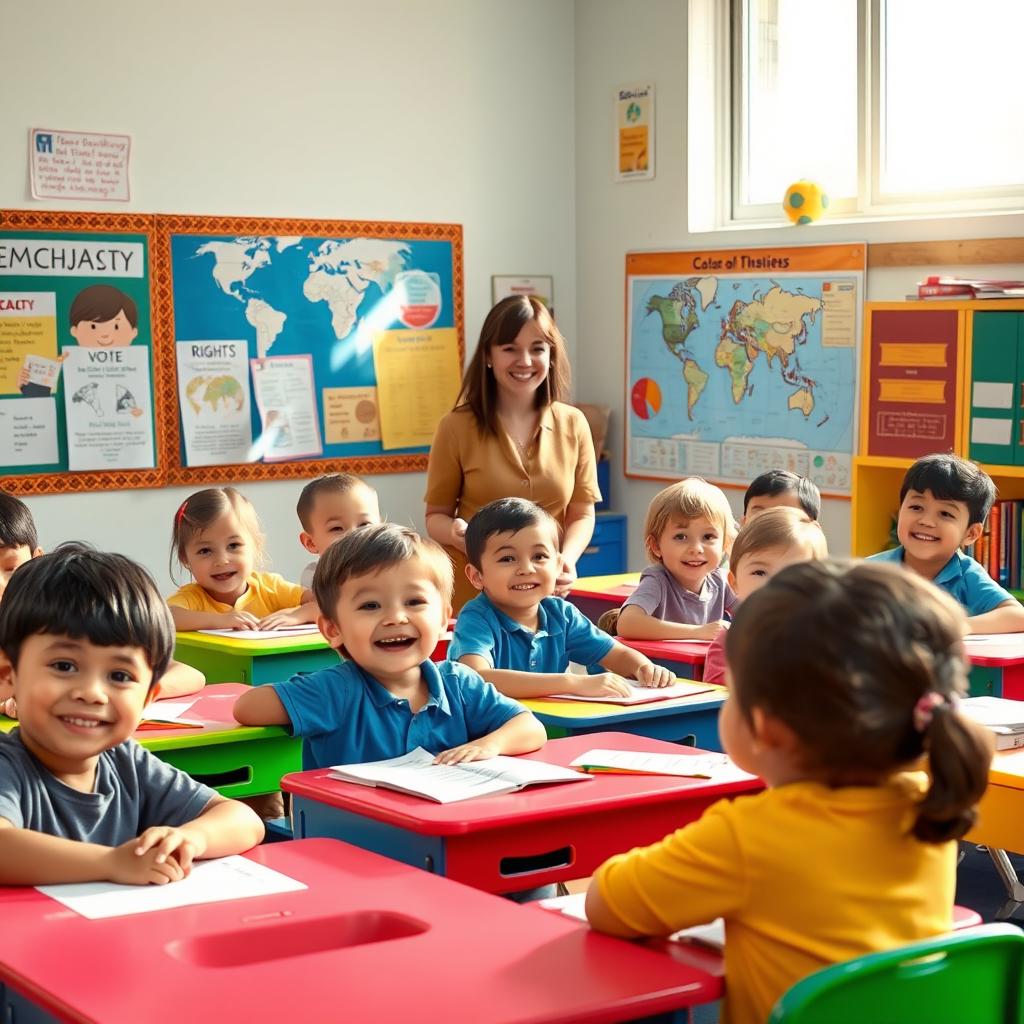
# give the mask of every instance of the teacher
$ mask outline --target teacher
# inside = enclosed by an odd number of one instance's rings
[[[564,340],[545,306],[536,298],[515,295],[498,302],[485,318],[477,348],[466,370],[455,408],[440,421],[429,456],[425,523],[430,536],[447,548],[455,566],[455,610],[477,593],[465,576],[465,534],[468,520],[485,504],[502,497],[520,497],[533,501],[549,512],[562,528],[562,561],[556,593],[565,594],[576,575],[575,564],[590,542],[594,527],[594,504],[600,498],[592,437],[584,414],[563,401],[569,390],[569,369]]]

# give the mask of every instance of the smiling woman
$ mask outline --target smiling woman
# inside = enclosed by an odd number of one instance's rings
[[[590,541],[594,523],[594,504],[599,498],[593,442],[586,419],[580,411],[562,402],[569,388],[569,367],[563,340],[546,307],[534,298],[514,295],[494,305],[484,322],[476,351],[465,372],[456,408],[439,423],[430,454],[426,500],[426,524],[429,535],[445,546],[455,565],[455,610],[475,595],[465,575],[465,533],[468,520],[489,501],[508,496],[530,499],[549,512],[562,528],[559,593],[564,594],[576,576],[575,563]]]

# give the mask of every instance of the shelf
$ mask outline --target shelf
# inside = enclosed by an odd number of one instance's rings
[[[1000,478],[1024,479],[1024,466],[1012,465],[999,465],[979,464],[982,469],[993,479]]]
[[[869,468],[892,469],[900,469],[905,470],[909,468],[915,460],[907,457],[899,457],[859,455],[854,457],[854,466]]]

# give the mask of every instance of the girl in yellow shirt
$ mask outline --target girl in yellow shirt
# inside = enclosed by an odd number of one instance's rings
[[[715,804],[699,820],[651,846],[613,857],[597,871],[586,898],[591,926],[619,936],[664,935],[723,916],[726,927],[725,966],[727,991],[722,1020],[728,1024],[763,1024],[776,1000],[797,980],[826,965],[949,931],[952,921],[957,839],[969,831],[987,781],[992,746],[986,733],[957,712],[956,701],[967,689],[963,650],[964,614],[954,601],[922,578],[883,564],[810,562],[788,567],[741,604],[725,640],[731,690],[719,721],[724,748],[739,766],[764,778],[766,792]]]

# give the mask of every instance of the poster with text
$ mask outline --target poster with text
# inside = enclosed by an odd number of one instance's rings
[[[118,134],[64,131],[36,128],[31,130],[29,139],[31,192],[34,199],[57,199],[119,201],[127,202],[130,198],[129,163],[131,144],[131,136]]]
[[[5,447],[4,464],[13,467],[44,465],[55,465],[59,460],[59,453],[55,399],[51,397],[39,397],[17,400],[0,400],[0,436]]]
[[[320,455],[322,451],[313,381],[312,358],[308,356],[268,357],[251,361],[254,394],[262,424],[262,432],[256,446],[256,452],[266,461],[276,461]]]

